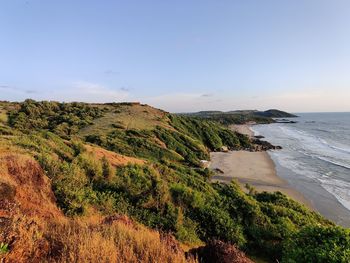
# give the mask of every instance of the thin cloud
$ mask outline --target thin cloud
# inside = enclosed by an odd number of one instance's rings
[[[13,86],[5,85],[0,85],[0,89],[8,90],[9,92],[13,92],[27,94],[32,94],[37,93],[37,91],[32,89],[30,89],[24,90]]]
[[[121,87],[120,90],[125,92],[129,92],[130,90],[130,88],[125,87]]]
[[[8,85],[0,85],[0,89],[6,89],[15,90],[15,88]]]
[[[109,75],[118,75],[121,73],[119,72],[114,70],[108,69],[109,70],[105,70],[104,73],[104,74]]]
[[[210,101],[201,99],[199,98],[203,98],[203,94],[193,93],[174,93],[170,94],[165,94],[158,96],[153,97],[143,98],[139,101],[143,101],[150,105],[167,110],[173,112],[187,112],[205,109],[212,107],[212,103]],[[220,102],[215,102],[218,103]]]
[[[38,92],[35,90],[25,90],[25,93],[30,94],[34,94]]]
[[[100,84],[83,81],[79,81],[73,83],[69,88],[61,89],[60,91],[56,91],[51,95],[55,100],[68,101],[78,101],[95,103],[119,102],[126,99],[130,95],[125,91],[117,90],[104,86]]]
[[[212,97],[215,95],[213,94],[202,94],[201,97]]]

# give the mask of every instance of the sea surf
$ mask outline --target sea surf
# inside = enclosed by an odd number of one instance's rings
[[[293,186],[294,186],[313,202],[316,208],[327,217],[338,223],[346,226],[350,226],[350,113],[300,113],[298,118],[292,118],[297,123],[277,123],[265,125],[254,125],[252,129],[256,135],[261,135],[265,137],[264,139],[276,145],[282,146],[282,150],[268,152],[276,164],[278,175],[287,180]],[[344,207],[336,209],[331,206],[336,203],[334,199]]]

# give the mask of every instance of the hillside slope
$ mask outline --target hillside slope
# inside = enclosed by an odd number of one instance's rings
[[[130,103],[93,105],[78,103],[37,102],[29,100],[19,104],[4,103],[1,108],[8,118],[0,125],[0,144],[4,148],[27,155],[40,166],[40,170],[49,179],[57,206],[69,220],[98,217],[100,222],[105,216],[125,215],[133,221],[175,236],[177,240],[191,247],[200,245],[215,239],[232,244],[247,252],[273,261],[277,259],[289,262],[300,256],[299,245],[303,242],[309,245],[308,256],[327,255],[331,246],[321,247],[319,254],[313,237],[317,231],[330,234],[337,238],[332,244],[340,248],[333,257],[349,259],[350,253],[340,254],[341,249],[348,249],[350,242],[349,233],[280,193],[257,193],[251,190],[249,194],[244,193],[234,181],[229,186],[210,182],[211,171],[201,166],[201,160],[209,160],[209,152],[219,150],[223,145],[233,149],[250,149],[252,142],[245,136],[231,131],[216,123],[186,116],[173,115],[146,105]],[[97,235],[102,245],[99,255],[111,253],[102,249],[106,236],[111,239],[110,232],[116,233],[121,230],[100,230],[92,232],[96,225],[90,222],[84,233],[86,238]],[[75,236],[67,242],[86,244]],[[80,226],[73,226],[74,231],[80,231]],[[162,259],[176,263],[175,259]],[[67,228],[59,226],[60,231]],[[109,244],[107,248],[116,248]],[[184,253],[178,255],[184,259]]]
[[[66,218],[56,204],[55,197],[51,189],[51,184],[38,163],[26,154],[14,154],[19,149],[12,148],[1,152],[0,161],[1,166],[0,191],[0,241],[7,246],[7,251],[2,247],[0,258],[6,262],[141,262],[195,262],[191,258],[187,258],[177,242],[173,240],[170,236],[164,235],[146,228],[136,223],[124,216],[103,216],[96,213],[93,217],[71,218]]]

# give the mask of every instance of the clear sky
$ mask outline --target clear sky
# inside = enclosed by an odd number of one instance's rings
[[[84,0],[41,0],[0,0],[0,100],[20,101],[25,99],[98,102],[125,101],[140,101],[170,111],[179,112],[205,110],[263,109],[274,108],[295,112],[316,111],[350,111],[350,0],[202,0],[126,0],[122,1]]]

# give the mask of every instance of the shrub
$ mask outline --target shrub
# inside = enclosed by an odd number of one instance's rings
[[[91,124],[93,119],[100,117],[103,115],[104,110],[97,107],[94,107],[84,103],[63,103],[43,101],[39,102],[29,99],[19,104],[19,109],[12,110],[9,114],[9,124],[13,127],[22,131],[27,132],[34,130],[46,129],[47,130],[52,131],[64,138],[69,138],[71,135],[76,133],[79,129]]]
[[[103,178],[107,180],[107,181],[111,181],[113,176],[114,176],[115,171],[114,170],[105,156],[103,156],[102,160],[101,158],[102,168],[102,174]]]
[[[343,263],[350,262],[350,230],[339,227],[329,227],[313,226],[311,227],[305,227],[290,238],[287,239],[284,243],[282,262],[289,263],[297,263],[310,262],[321,263],[325,262],[330,263]]]

